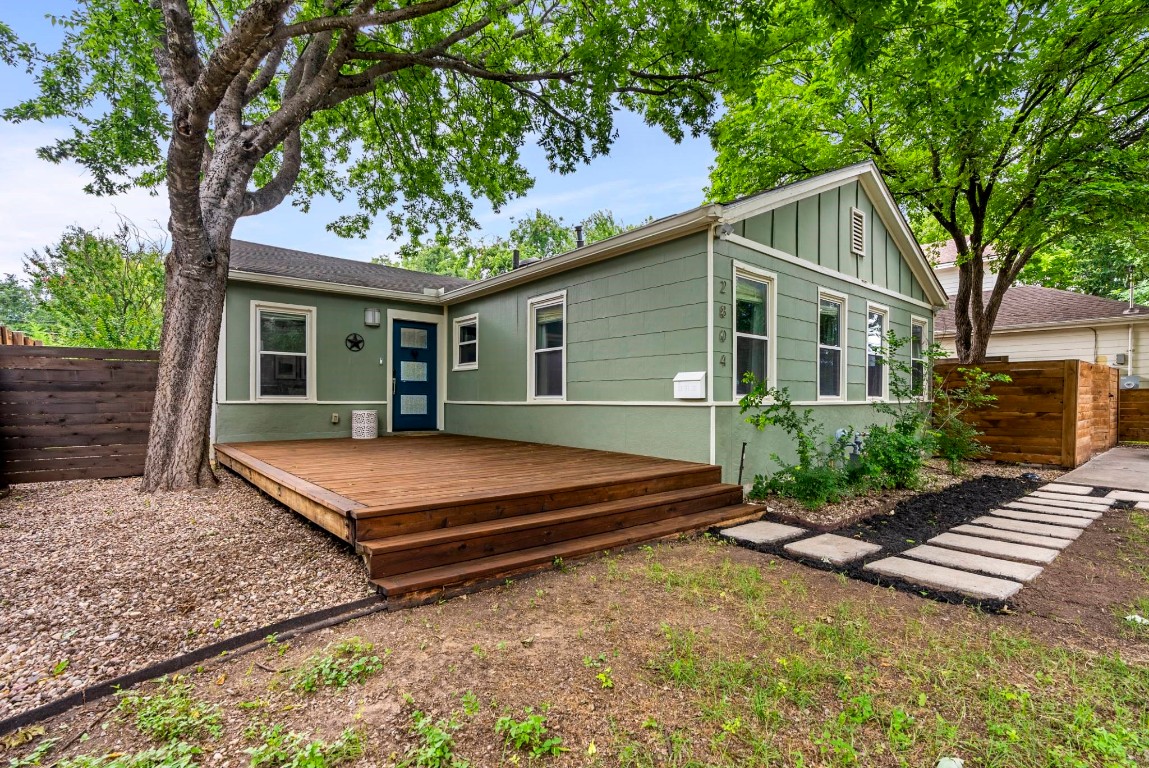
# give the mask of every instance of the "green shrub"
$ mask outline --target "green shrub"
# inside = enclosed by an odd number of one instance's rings
[[[216,705],[193,698],[190,684],[162,678],[155,694],[147,695],[134,691],[120,693],[119,710],[124,713],[134,715],[137,729],[159,741],[168,742],[205,736],[219,737],[222,732],[220,711]]]
[[[1004,374],[990,374],[976,367],[958,367],[953,373],[961,379],[956,385],[940,375],[935,376],[934,400],[932,414],[932,432],[936,454],[946,460],[953,475],[960,474],[963,461],[979,458],[990,452],[977,438],[983,434],[962,417],[970,409],[991,408],[998,398],[988,392],[993,383],[1007,383],[1012,379]]]
[[[864,443],[863,452],[868,469],[875,484],[884,488],[918,488],[921,484],[921,474],[925,458],[923,432],[905,434],[895,426],[872,425]]]

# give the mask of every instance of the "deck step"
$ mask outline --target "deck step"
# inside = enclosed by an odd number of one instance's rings
[[[694,530],[761,513],[761,506],[740,504],[670,518],[617,530],[457,563],[373,579],[373,583],[390,599],[416,592],[444,589],[548,564],[559,558],[566,560],[587,555],[595,552],[624,547],[686,531]]]
[[[526,490],[476,496],[461,492],[457,500],[440,500],[428,503],[387,507],[358,509],[351,513],[355,519],[356,540],[360,542],[419,532],[458,527],[484,522],[571,508],[721,483],[721,467],[685,464],[681,467],[643,472],[634,478],[604,480],[591,474],[579,483],[540,485]]]
[[[375,578],[481,558],[650,523],[667,518],[707,511],[740,503],[744,492],[740,486],[731,484],[713,484],[581,506],[413,533],[359,542],[359,549],[367,560],[370,577]]]

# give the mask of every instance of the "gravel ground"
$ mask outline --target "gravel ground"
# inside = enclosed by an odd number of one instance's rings
[[[76,689],[273,622],[373,594],[359,560],[348,547],[224,471],[219,489],[184,493],[139,495],[137,478],[100,481],[75,481],[16,486],[0,505],[0,719],[45,703]]]

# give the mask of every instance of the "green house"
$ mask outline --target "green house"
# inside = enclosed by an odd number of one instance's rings
[[[885,331],[932,340],[934,314],[947,297],[875,167],[866,162],[725,204],[705,205],[478,282],[234,241],[220,352],[213,440],[227,442],[350,436],[352,410],[377,411],[379,434],[423,429],[599,449],[720,464],[727,482],[737,477],[742,446],[747,441],[745,477],[770,469],[769,454],[791,451],[776,429],[757,433],[738,412],[748,370],[789,391],[795,403],[813,408],[830,431],[874,422],[872,400],[888,397],[886,372],[871,353]]]

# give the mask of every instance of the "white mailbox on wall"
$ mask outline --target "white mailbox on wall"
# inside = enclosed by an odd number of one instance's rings
[[[696,371],[694,372],[680,372],[675,375],[673,382],[674,399],[706,399],[706,371]]]

